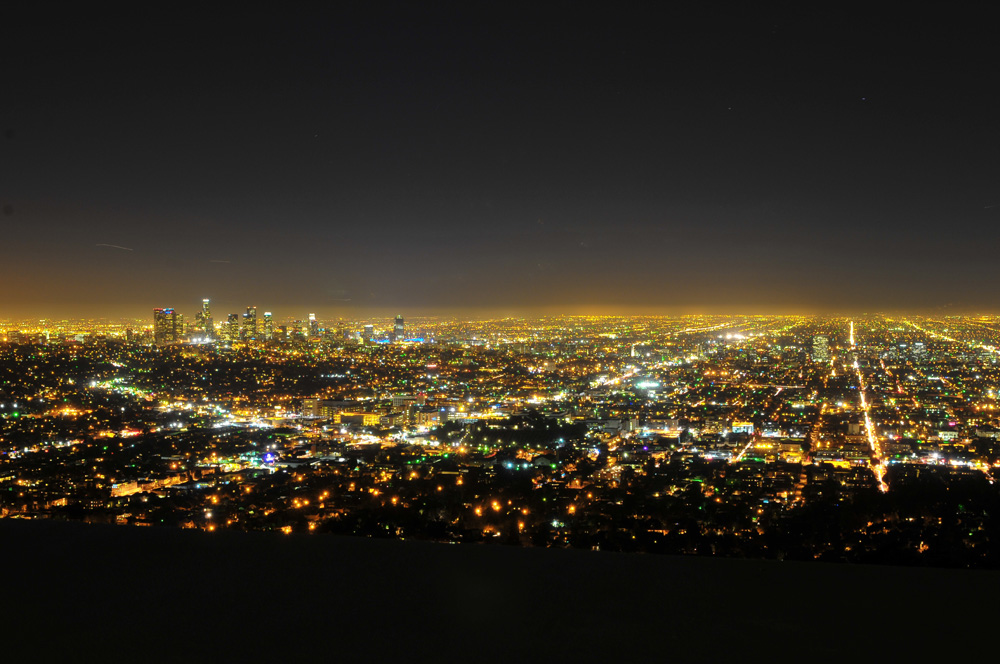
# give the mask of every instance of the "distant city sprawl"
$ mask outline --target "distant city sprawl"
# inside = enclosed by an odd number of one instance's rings
[[[216,320],[206,299],[189,322],[174,308],[158,307],[146,321],[41,321],[0,323],[0,509],[5,517],[63,519],[150,526],[348,534],[406,539],[749,557],[985,567],[1000,567],[1000,490],[992,475],[1000,460],[1000,318],[726,316],[513,318],[480,320],[404,317],[365,320],[277,319],[253,306]]]

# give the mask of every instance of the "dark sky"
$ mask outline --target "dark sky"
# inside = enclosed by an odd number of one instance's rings
[[[291,12],[275,5],[270,13],[217,15],[168,5],[127,14],[89,7],[74,15],[54,6],[3,22],[0,89],[0,316],[146,315],[153,306],[174,306],[191,315],[203,296],[216,302],[216,316],[254,304],[283,316],[371,313],[654,311],[996,311],[1000,246],[1000,104],[995,31],[987,17],[940,4],[936,15],[849,13],[838,5],[761,12],[757,4],[735,14],[727,5],[702,3],[703,15],[663,12],[662,3],[552,4],[543,10],[506,3],[466,3],[421,10],[393,4],[337,3],[324,13]]]

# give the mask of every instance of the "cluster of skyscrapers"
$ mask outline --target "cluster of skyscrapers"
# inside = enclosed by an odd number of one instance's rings
[[[295,321],[290,325],[275,326],[272,312],[266,311],[259,318],[257,306],[249,306],[243,314],[231,313],[217,327],[212,316],[209,299],[203,299],[201,309],[195,315],[193,324],[186,325],[182,314],[171,308],[153,308],[153,340],[158,346],[185,341],[202,343],[217,341],[232,343],[237,342],[265,341],[289,338],[317,338],[331,331],[321,327],[315,313],[309,313],[306,323]],[[342,340],[360,339],[367,342],[375,342],[376,334],[373,325],[365,325],[360,334],[340,328],[335,335]],[[403,316],[396,315],[392,330],[387,336],[387,341],[402,341],[405,337],[405,326]]]
[[[259,341],[273,339],[275,331],[272,313],[267,311],[259,318],[256,306],[249,306],[242,315],[235,313],[229,314],[226,321],[212,338],[230,342],[245,341]]]

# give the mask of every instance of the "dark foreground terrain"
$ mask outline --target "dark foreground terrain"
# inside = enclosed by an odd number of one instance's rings
[[[622,554],[496,546],[450,545],[329,536],[297,536],[101,526],[5,519],[0,525],[3,600],[0,609],[5,661],[340,661],[360,659],[373,662],[412,661],[722,661],[749,656],[806,662],[852,656],[856,661],[950,654],[959,657],[990,644],[1000,572]]]

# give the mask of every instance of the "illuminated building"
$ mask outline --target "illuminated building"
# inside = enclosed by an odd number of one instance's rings
[[[215,335],[214,321],[211,315],[210,308],[210,300],[206,298],[202,302],[202,308],[196,315],[196,327],[198,331],[204,334],[206,338],[213,338]]]
[[[734,434],[754,434],[754,426],[752,422],[733,422],[731,430]]]
[[[273,317],[271,312],[264,312],[263,325],[263,335],[266,340],[271,340],[274,334]]]
[[[303,399],[303,404],[301,409],[301,413],[306,416],[329,418],[338,418],[338,423],[341,412],[351,407],[357,406],[357,402],[344,400],[328,400],[313,398]]]
[[[180,318],[173,308],[154,308],[153,312],[154,342],[158,345],[173,343],[179,341],[182,331],[182,322]]]
[[[308,336],[314,338],[319,336],[319,326],[318,322],[314,313],[310,313],[308,316],[308,323],[309,327]]]
[[[397,315],[395,318],[393,334],[393,339],[400,341],[404,339],[404,320],[401,315]]]
[[[224,337],[227,341],[232,342],[239,340],[240,335],[239,322],[239,314],[235,313],[232,313],[228,315]]]
[[[214,336],[214,322],[210,310],[210,300],[206,298],[207,299],[203,299],[202,312],[202,321],[204,332],[209,336]]]
[[[247,307],[247,311],[243,314],[242,327],[240,333],[240,338],[243,340],[248,340],[255,339],[258,333],[257,326],[257,314],[256,307]]]
[[[365,341],[369,341],[373,339],[374,335],[374,326],[370,324],[365,325],[361,334],[361,338]]]
[[[817,335],[813,337],[812,354],[813,361],[818,362],[825,362],[829,360],[828,337],[821,335]]]

